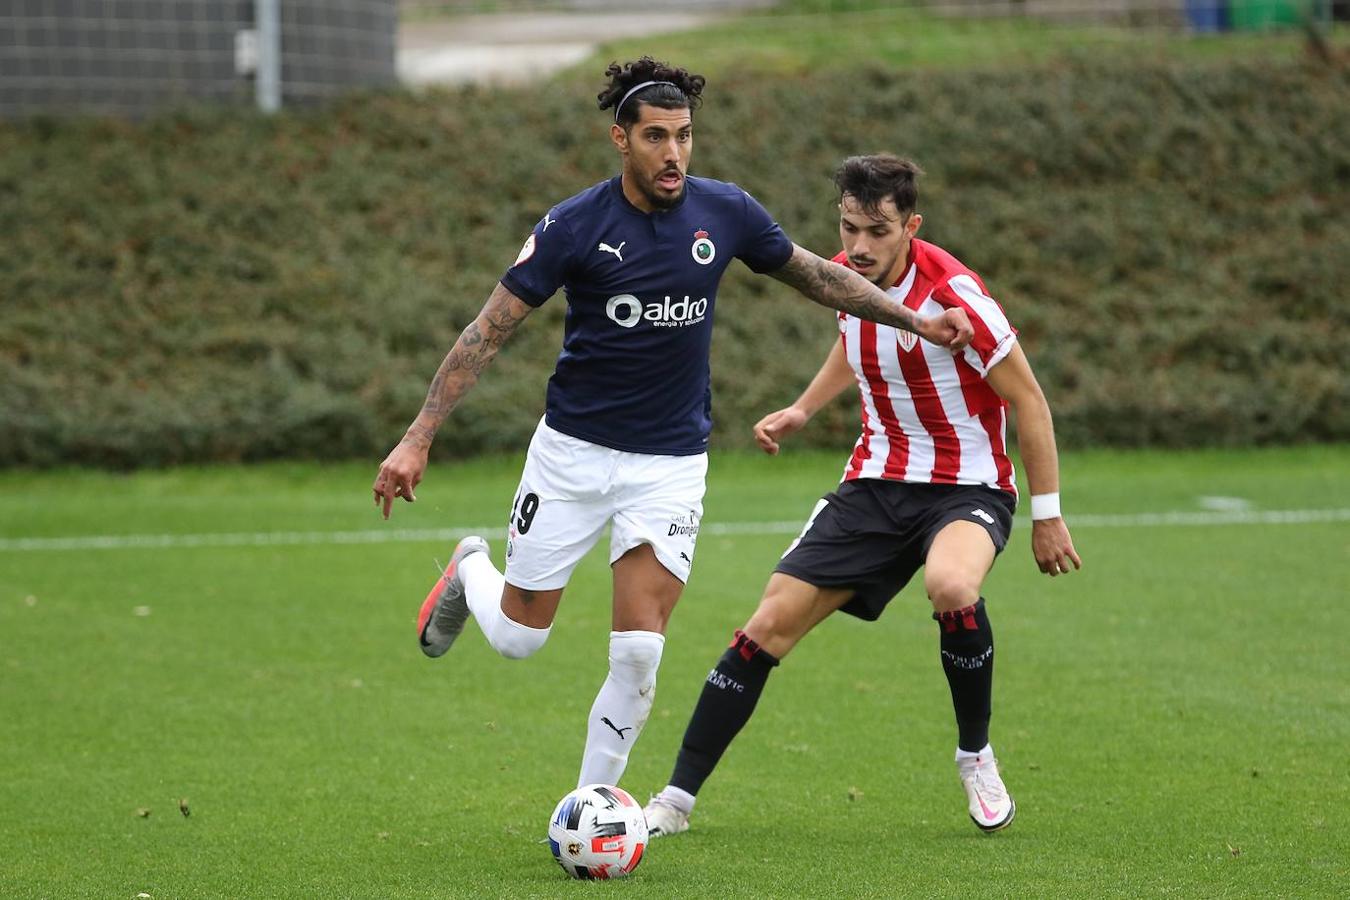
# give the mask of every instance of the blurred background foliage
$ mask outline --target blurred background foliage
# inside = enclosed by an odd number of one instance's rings
[[[190,110],[142,122],[39,119],[0,127],[0,464],[129,466],[277,458],[380,458],[402,434],[447,348],[476,312],[532,226],[552,204],[618,170],[604,115],[594,109],[600,66],[526,89],[469,89],[363,95],[317,110],[268,118],[235,110]],[[864,62],[815,72],[726,68],[710,85],[698,121],[693,173],[737,182],[759,198],[799,243],[827,256],[838,248],[831,174],[843,155],[884,150],[912,156],[929,172],[921,188],[922,233],[976,269],[1017,326],[1053,407],[1062,445],[1200,447],[1350,439],[1345,343],[1350,312],[1350,81],[1344,64],[1320,59],[1101,59],[1075,54],[1017,68],[901,69]],[[749,446],[752,422],[796,397],[824,357],[835,333],[830,312],[735,264],[720,291],[713,362],[716,447]],[[537,418],[560,342],[565,301],[559,294],[530,319],[443,430],[432,453],[454,456],[523,448]],[[843,449],[857,433],[856,399],[827,409],[802,440]]]

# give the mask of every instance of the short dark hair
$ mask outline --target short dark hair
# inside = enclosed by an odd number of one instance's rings
[[[706,82],[704,77],[656,60],[649,56],[644,56],[637,60],[620,65],[616,62],[610,63],[605,74],[610,84],[596,96],[601,110],[622,106],[617,112],[616,122],[626,130],[638,120],[642,102],[665,109],[696,108],[701,104],[701,94]],[[623,102],[625,96],[631,88],[648,81],[667,82],[672,84],[656,84],[643,88]]]
[[[880,216],[880,208],[887,198],[892,199],[901,217],[906,218],[915,211],[918,195],[916,180],[924,171],[911,160],[884,153],[864,156],[853,156],[845,159],[836,172],[834,181],[842,199],[846,195],[854,198],[865,213]]]

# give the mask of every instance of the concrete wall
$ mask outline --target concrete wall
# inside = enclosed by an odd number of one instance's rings
[[[47,114],[95,113],[136,116],[194,101],[253,103],[253,77],[236,72],[235,47],[237,32],[253,27],[254,0],[3,0],[0,4],[0,118]],[[313,102],[354,87],[394,84],[397,0],[280,0],[282,27],[282,83],[284,104]]]

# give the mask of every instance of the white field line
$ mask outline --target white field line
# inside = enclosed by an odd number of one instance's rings
[[[289,531],[236,533],[96,535],[42,538],[0,538],[0,552],[63,551],[364,544],[427,542],[447,543],[474,533],[492,539],[504,539],[505,531],[498,526],[467,528],[423,529],[384,528],[356,531]],[[1350,508],[1327,508],[1259,511],[1245,510],[1098,515],[1071,515],[1066,518],[1071,528],[1203,527],[1241,525],[1279,525],[1350,521]],[[802,530],[803,520],[771,522],[714,522],[705,524],[700,533],[707,535],[796,535]]]

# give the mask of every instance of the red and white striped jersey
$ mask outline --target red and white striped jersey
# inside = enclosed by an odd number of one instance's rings
[[[981,279],[949,253],[934,245],[914,238],[908,267],[888,293],[922,315],[934,316],[951,307],[964,308],[974,328],[974,340],[960,355],[918,338],[915,334],[840,313],[838,319],[844,348],[860,387],[862,430],[842,480],[870,478],[923,483],[984,485],[1016,494],[1014,471],[1006,449],[1006,404],[984,380],[990,368],[1004,358],[1014,346],[1017,334],[998,303],[989,296]],[[847,256],[841,252],[833,261],[847,266]]]

